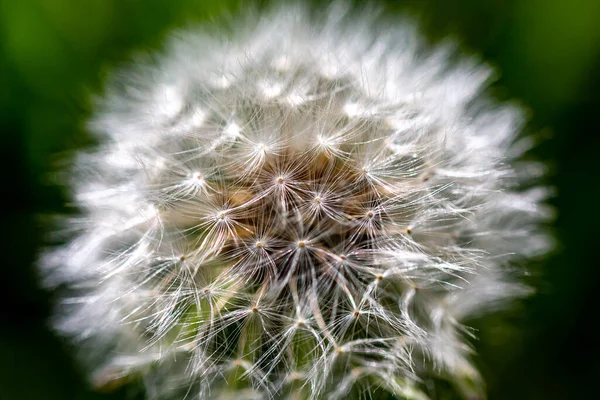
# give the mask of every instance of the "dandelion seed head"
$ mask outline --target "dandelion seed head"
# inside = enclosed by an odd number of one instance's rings
[[[420,373],[444,376],[460,382],[480,380],[471,361],[467,330],[460,321],[503,306],[509,299],[527,294],[528,289],[510,275],[525,259],[547,252],[550,242],[538,225],[552,214],[542,203],[547,191],[525,186],[535,168],[517,160],[526,149],[515,139],[523,120],[519,108],[493,102],[483,92],[490,75],[489,68],[466,56],[456,62],[455,50],[447,45],[432,47],[421,38],[411,21],[389,24],[375,11],[356,13],[337,2],[319,18],[300,7],[282,6],[264,18],[240,17],[231,33],[181,32],[171,40],[160,62],[120,74],[98,106],[89,127],[103,139],[98,147],[78,155],[70,182],[82,216],[73,223],[73,239],[41,259],[50,284],[66,284],[73,291],[58,308],[55,326],[59,332],[79,341],[91,360],[96,384],[101,386],[142,375],[150,398],[284,398],[294,392],[305,399],[342,398],[378,387],[399,396],[425,396]]]

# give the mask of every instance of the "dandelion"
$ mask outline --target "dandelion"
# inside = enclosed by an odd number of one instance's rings
[[[68,288],[56,312],[55,329],[76,341],[90,364],[92,380],[101,388],[140,378],[150,399],[234,399],[366,397],[384,390],[400,398],[427,399],[427,378],[444,377],[467,391],[481,391],[481,380],[471,361],[470,332],[461,322],[529,292],[511,272],[526,259],[544,253],[550,244],[538,226],[550,213],[541,203],[547,191],[531,185],[535,164],[517,161],[528,148],[528,142],[515,139],[523,120],[516,106],[495,103],[482,93],[490,77],[490,69],[471,58],[457,57],[451,45],[427,46],[410,22],[387,24],[376,11],[356,13],[337,3],[318,17],[299,7],[281,7],[262,18],[240,17],[228,33],[185,31],[173,36],[164,53],[151,65],[136,63],[113,80],[89,124],[100,145],[78,154],[70,183],[82,216],[65,222],[73,232],[71,241],[41,258],[50,283]]]

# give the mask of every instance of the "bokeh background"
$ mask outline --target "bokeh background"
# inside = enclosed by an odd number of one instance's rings
[[[500,71],[490,93],[502,99],[517,99],[529,109],[531,117],[527,130],[541,140],[533,155],[550,166],[546,182],[557,190],[551,202],[559,211],[553,227],[559,246],[547,259],[533,264],[529,280],[538,292],[511,310],[470,322],[478,330],[477,361],[488,383],[489,399],[599,399],[600,364],[597,297],[600,274],[600,0],[417,0],[382,2],[387,12],[416,14],[433,42],[449,35],[460,40],[466,53],[479,53]],[[48,231],[40,217],[62,211],[67,200],[65,188],[52,183],[51,174],[63,152],[85,145],[90,140],[82,125],[89,113],[90,95],[101,92],[103,79],[111,67],[126,61],[133,51],[158,50],[169,29],[203,22],[222,14],[224,9],[239,10],[241,1],[195,0],[0,0],[0,270],[0,400],[38,399],[122,399],[135,397],[133,388],[125,387],[112,393],[92,393],[72,357],[72,350],[46,327],[54,300],[51,293],[40,289],[33,263]]]

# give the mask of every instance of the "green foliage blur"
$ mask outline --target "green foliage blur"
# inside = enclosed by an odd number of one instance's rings
[[[529,282],[537,288],[537,294],[508,311],[471,322],[481,340],[475,342],[477,361],[488,383],[489,399],[591,399],[600,377],[600,356],[597,343],[595,293],[600,277],[600,261],[598,256],[600,177],[600,1],[596,0],[390,0],[383,3],[388,13],[410,13],[417,16],[434,42],[449,35],[460,40],[466,53],[478,53],[498,69],[498,80],[490,92],[502,99],[517,99],[529,109],[531,117],[527,130],[541,141],[533,154],[551,167],[546,183],[556,188],[556,195],[551,201],[559,215],[552,226],[559,244],[549,258],[532,266]],[[127,61],[133,51],[157,50],[170,29],[205,21],[241,7],[239,0],[0,0],[0,191],[1,195],[0,330],[0,400],[59,399],[103,400],[132,398],[134,390],[128,386],[109,394],[91,392],[73,358],[73,351],[47,328],[53,301],[52,293],[40,289],[34,263],[47,234],[39,216],[62,211],[68,198],[66,188],[53,184],[52,174],[62,153],[90,142],[83,126],[93,94],[102,93],[102,82],[110,68]]]

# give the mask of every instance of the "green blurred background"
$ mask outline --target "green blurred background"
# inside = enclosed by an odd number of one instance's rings
[[[479,331],[477,362],[485,375],[491,399],[593,399],[600,380],[599,334],[595,327],[598,310],[594,295],[599,281],[600,215],[600,40],[600,0],[414,0],[383,3],[388,11],[417,14],[433,41],[450,35],[461,40],[465,51],[479,53],[501,71],[491,93],[502,99],[516,98],[529,108],[531,115],[528,131],[542,139],[534,155],[549,164],[550,173],[545,182],[555,187],[557,194],[551,201],[560,213],[553,225],[559,245],[549,258],[533,265],[530,279],[538,293],[514,309],[471,322]],[[48,173],[54,168],[61,152],[81,146],[89,140],[82,127],[89,110],[90,95],[101,91],[102,81],[110,67],[127,60],[133,50],[157,50],[169,29],[207,20],[227,9],[240,9],[240,1],[167,0],[0,0],[0,162],[1,213],[0,312],[0,399],[128,399],[134,390],[126,387],[115,393],[103,394],[90,392],[72,357],[72,351],[46,328],[53,300],[51,293],[39,289],[33,264],[46,232],[38,216],[62,211],[66,200],[65,188],[51,184]]]

